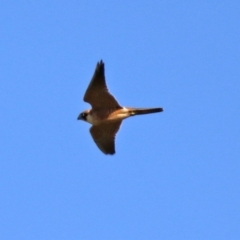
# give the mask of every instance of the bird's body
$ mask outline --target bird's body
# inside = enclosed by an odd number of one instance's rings
[[[98,125],[102,123],[107,121],[111,121],[122,120],[131,116],[143,114],[154,113],[163,111],[162,110],[162,108],[147,108],[145,109],[137,108],[123,107],[118,109],[110,108],[105,108],[93,110],[87,110],[83,113],[86,113],[86,121],[93,125]]]
[[[81,113],[78,117],[79,120],[83,120],[93,125],[90,129],[90,132],[95,142],[100,149],[102,151],[106,154],[115,154],[115,137],[119,129],[123,119],[136,115],[154,113],[163,111],[163,108],[140,108],[122,107],[117,101],[109,92],[105,81],[104,68],[104,64],[101,60],[97,65],[95,72],[87,90],[84,97],[84,101],[91,103],[92,108]]]

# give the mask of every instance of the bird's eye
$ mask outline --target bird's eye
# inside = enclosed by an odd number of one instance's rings
[[[86,113],[82,113],[81,116],[83,119],[86,119]]]

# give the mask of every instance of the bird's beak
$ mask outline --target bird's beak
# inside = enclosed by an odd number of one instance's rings
[[[82,120],[81,115],[80,113],[77,119],[78,120]]]

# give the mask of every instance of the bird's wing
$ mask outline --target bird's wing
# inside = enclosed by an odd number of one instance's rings
[[[104,70],[104,64],[102,60],[101,61],[97,63],[96,69],[89,85],[84,96],[84,101],[90,103],[93,109],[102,108],[121,108],[121,107],[117,101],[109,92],[106,84]]]
[[[115,153],[115,137],[121,125],[122,121],[109,121],[109,122],[97,125],[93,125],[90,129],[90,132],[93,138],[93,139],[101,151],[106,154],[111,154],[111,155]]]

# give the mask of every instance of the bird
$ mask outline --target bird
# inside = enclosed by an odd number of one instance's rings
[[[77,119],[85,121],[91,124],[90,133],[94,141],[100,150],[105,154],[111,155],[115,154],[115,139],[116,135],[119,130],[123,120],[130,117],[143,114],[147,114],[161,112],[164,110],[160,107],[156,108],[144,108],[122,107],[118,102],[114,96],[109,92],[106,82],[105,77],[105,69],[104,62],[101,60],[97,63],[95,71],[88,87],[85,93],[83,100],[91,105],[92,109],[84,111],[79,114]]]

